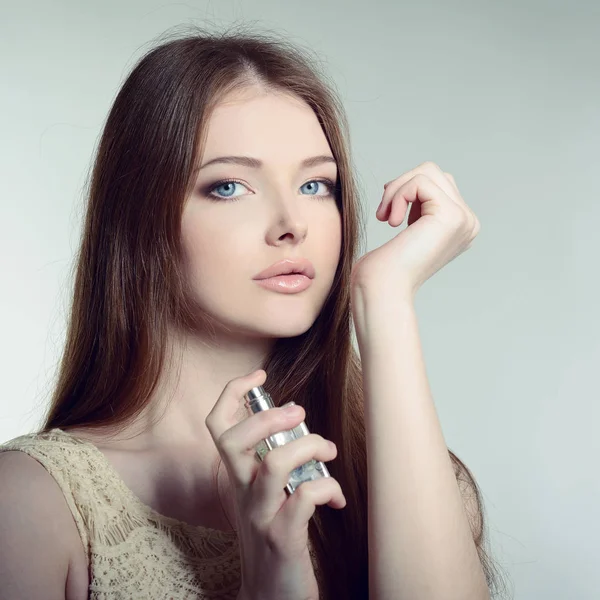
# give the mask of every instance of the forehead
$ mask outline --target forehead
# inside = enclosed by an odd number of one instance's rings
[[[316,116],[310,107],[299,98],[284,93],[251,88],[231,94],[216,106],[208,121],[204,153],[204,162],[221,155],[248,155],[256,157],[270,164],[289,164],[296,163],[309,156],[320,154],[332,154],[328,142]]]

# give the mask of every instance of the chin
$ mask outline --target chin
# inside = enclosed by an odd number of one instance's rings
[[[291,311],[273,312],[267,315],[263,315],[252,323],[252,329],[255,335],[260,337],[281,338],[295,337],[306,333],[311,327],[316,319],[316,315],[311,311],[305,310],[301,313],[291,314]]]

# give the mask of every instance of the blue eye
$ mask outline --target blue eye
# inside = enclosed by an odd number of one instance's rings
[[[244,185],[240,182],[235,180],[225,180],[212,185],[209,189],[209,193],[208,196],[214,199],[236,200],[240,197],[229,196],[228,194],[233,192],[232,188],[236,185]],[[213,192],[219,188],[230,188],[224,194],[223,196],[222,196]]]
[[[330,180],[322,179],[312,180],[304,184],[302,187],[309,186],[307,185],[322,183],[327,187],[328,191],[326,194],[308,194],[313,195],[328,196],[333,194],[335,186]],[[313,188],[314,190],[314,185]]]
[[[207,187],[204,192],[206,196],[215,201],[235,201],[239,200],[240,196],[227,195],[233,193],[235,184],[245,187],[243,183],[234,179],[229,179],[216,182]],[[313,184],[313,185],[313,189],[319,189],[314,184],[323,183],[327,189],[327,193],[323,194],[305,194],[307,195],[328,198],[334,195],[335,191],[335,183],[328,179],[315,179],[304,184],[303,187]],[[214,193],[219,188],[228,188],[224,192]]]

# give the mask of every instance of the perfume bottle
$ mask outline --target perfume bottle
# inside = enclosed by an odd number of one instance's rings
[[[323,477],[330,477],[330,473],[322,461],[312,459],[291,472],[285,489],[290,495],[303,482],[317,479]],[[297,426],[291,429],[276,433],[262,440],[256,447],[256,453],[261,462],[268,451],[286,444],[310,433],[304,421]],[[275,408],[272,398],[263,386],[256,386],[244,395],[247,407],[251,414]],[[288,404],[296,404],[292,402]]]

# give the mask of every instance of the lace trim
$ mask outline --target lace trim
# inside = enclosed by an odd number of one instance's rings
[[[197,598],[235,598],[239,586],[241,569],[237,533],[193,525],[161,514],[141,501],[127,485],[106,457],[94,444],[55,427],[48,432],[27,434],[0,445],[0,451],[17,450],[25,452],[40,462],[58,483],[74,518],[90,569],[90,598],[104,599],[156,597],[167,590],[172,599]],[[309,543],[309,549],[317,577],[320,575],[315,555]]]

